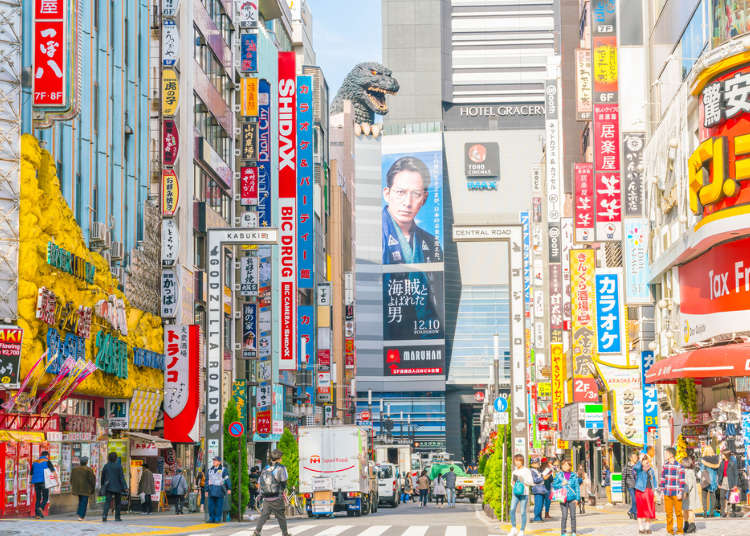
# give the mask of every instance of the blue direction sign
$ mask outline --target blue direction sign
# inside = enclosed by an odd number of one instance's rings
[[[241,437],[244,433],[244,426],[242,423],[235,421],[230,424],[228,429],[229,433],[232,437]]]
[[[493,404],[496,411],[500,413],[506,412],[508,409],[508,403],[506,398],[502,397],[497,397],[494,402]]]

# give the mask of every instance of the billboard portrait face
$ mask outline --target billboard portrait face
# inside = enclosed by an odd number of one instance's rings
[[[382,220],[383,264],[403,264],[443,262],[442,199],[442,151],[430,151],[410,154],[384,154],[382,162],[383,180],[383,197],[384,203]]]

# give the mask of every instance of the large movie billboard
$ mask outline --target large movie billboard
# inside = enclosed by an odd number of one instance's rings
[[[444,247],[443,212],[443,170],[442,137],[439,133],[384,137],[382,145],[382,236],[383,350],[384,370],[386,375],[418,375],[441,376],[445,375],[444,336],[444,279],[443,275]]]
[[[382,154],[383,211],[382,225],[383,264],[411,264],[443,262],[442,183],[442,148],[438,137],[438,145],[437,149],[402,153]]]

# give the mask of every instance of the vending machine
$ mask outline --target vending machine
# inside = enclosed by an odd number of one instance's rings
[[[0,505],[0,517],[4,517],[11,516],[16,514],[16,499],[17,457],[18,443],[10,440],[0,444],[0,471],[3,471],[0,475],[0,490],[2,498]]]

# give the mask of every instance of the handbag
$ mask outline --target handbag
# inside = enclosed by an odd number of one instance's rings
[[[46,489],[55,488],[60,486],[60,483],[58,474],[47,467],[44,470],[44,481]]]
[[[567,490],[563,487],[564,488],[555,489],[551,491],[550,498],[551,502],[566,503],[567,501]]]
[[[728,502],[731,504],[739,504],[740,502],[740,494],[739,489],[735,488],[729,493]]]
[[[517,496],[524,496],[526,495],[526,491],[525,486],[522,481],[518,480],[514,483],[513,488],[513,494]]]

